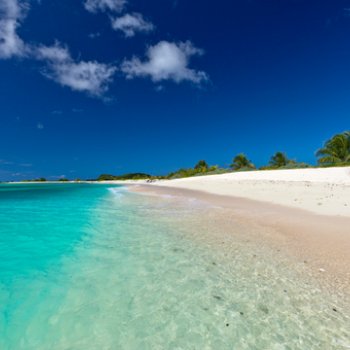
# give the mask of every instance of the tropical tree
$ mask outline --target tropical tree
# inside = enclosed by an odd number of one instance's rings
[[[255,167],[253,163],[247,158],[245,154],[241,153],[240,153],[233,158],[233,163],[229,166],[235,170],[238,170],[244,168],[250,169],[254,169]]]
[[[289,160],[286,154],[282,152],[276,152],[271,158],[269,163],[271,167],[278,168],[285,166],[291,162],[291,160]]]
[[[209,167],[205,160],[201,160],[195,165],[194,169],[198,171],[203,171],[201,172],[207,171]]]
[[[346,163],[350,162],[350,131],[344,131],[343,133],[337,134],[325,143],[324,147],[320,149],[316,152],[316,156],[320,158],[318,160],[319,164],[337,164]]]
[[[42,182],[46,182],[47,181],[46,178],[42,177],[39,178],[33,181]]]

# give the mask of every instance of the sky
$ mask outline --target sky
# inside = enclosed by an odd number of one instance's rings
[[[290,158],[315,164],[315,152],[332,135],[349,129],[350,93],[350,1],[326,0],[221,0],[212,1],[166,0],[0,0],[0,180],[23,180],[42,176],[48,179],[67,178],[93,178],[102,173],[119,174],[134,172],[164,174],[182,167],[191,167],[201,158],[213,165],[228,166],[235,155],[243,152],[258,166],[265,165],[276,151],[285,151]]]

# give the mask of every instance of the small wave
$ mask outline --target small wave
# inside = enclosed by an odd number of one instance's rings
[[[123,196],[124,196],[125,192],[127,192],[127,189],[124,187],[111,187],[107,189],[114,195],[115,195],[115,197],[119,198]]]
[[[160,197],[165,198],[171,198],[169,199],[174,198],[180,198],[178,196],[167,194],[164,194],[160,195]]]

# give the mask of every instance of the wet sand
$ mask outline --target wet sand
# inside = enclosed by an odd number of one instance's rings
[[[219,195],[198,191],[163,186],[143,185],[129,185],[130,191],[151,195],[162,196],[171,196],[175,199],[187,198],[197,200],[212,207],[210,221],[206,212],[207,218],[211,225],[221,226],[221,231],[230,234],[230,230],[238,239],[254,240],[254,244],[267,245],[278,254],[284,254],[291,264],[303,264],[310,277],[331,293],[336,294],[350,306],[350,253],[350,218],[337,216],[318,215],[301,209],[292,208],[265,202],[229,196]],[[238,224],[251,229],[245,230],[244,237],[237,237],[237,231],[232,229]]]

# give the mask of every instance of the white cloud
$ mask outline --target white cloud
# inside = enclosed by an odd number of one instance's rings
[[[117,68],[110,64],[106,64],[95,61],[78,61],[73,59],[68,48],[57,43],[51,46],[36,46],[32,44],[26,44],[18,35],[17,31],[29,9],[29,0],[0,0],[0,59],[23,56],[27,58],[41,61],[45,63],[45,68],[42,72],[45,76],[62,85],[77,91],[85,92],[91,95],[101,97],[108,89]],[[120,68],[127,78],[142,77],[149,77],[155,82],[160,82],[164,80],[172,80],[178,83],[182,81],[190,81],[197,84],[209,79],[205,72],[189,68],[191,56],[202,55],[203,51],[195,47],[190,41],[177,43],[162,41],[147,49],[145,61],[135,56],[129,60],[124,60]],[[131,13],[112,19],[113,29],[122,31],[127,38],[133,36],[138,32],[148,32],[154,29],[154,25],[144,19],[140,13]],[[84,0],[85,9],[94,13],[101,11],[107,11],[111,13],[117,13],[123,10],[129,0]],[[97,36],[91,34],[92,38]]]
[[[155,83],[164,80],[172,80],[178,83],[185,80],[198,84],[208,79],[208,77],[206,73],[202,71],[197,71],[188,67],[189,62],[191,57],[195,55],[202,55],[203,51],[193,46],[192,42],[186,41],[188,42],[173,43],[165,41],[162,41],[154,46],[149,47],[146,53],[147,60],[142,62],[139,58],[134,57],[130,60],[125,60],[122,65],[121,69],[129,79],[136,77],[150,77]]]
[[[60,44],[56,43],[55,45],[51,46],[40,46],[37,51],[37,58],[47,60],[51,62],[63,62],[71,60],[71,57],[69,51],[66,47],[61,46]]]
[[[117,12],[121,12],[126,4],[127,0],[85,0],[84,5],[86,10],[93,13],[108,11]]]
[[[112,28],[117,31],[119,30],[123,32],[126,37],[133,37],[136,32],[149,32],[155,29],[154,25],[150,22],[146,21],[140,13],[133,13],[131,14],[125,14],[124,16],[112,19]]]
[[[42,130],[44,127],[42,123],[37,123],[37,129]]]
[[[21,20],[24,18],[27,7],[25,3],[20,3],[16,0],[0,0],[0,59],[7,59],[16,56],[21,56],[25,55],[26,51],[26,46],[20,38],[17,33],[17,29],[20,25]]]
[[[47,63],[48,69],[44,71],[44,75],[62,85],[62,86],[66,86],[76,91],[86,92],[95,96],[100,96],[108,90],[108,85],[111,81],[116,68],[110,65],[101,63],[94,61],[83,61],[75,62],[71,56],[67,47],[63,47],[57,43],[52,46],[42,46],[37,49],[37,58],[43,60]]]
[[[26,14],[29,8],[28,3],[24,0],[20,2],[17,0],[0,0],[0,59],[5,59],[17,56],[28,56],[29,58],[41,60],[47,63],[47,69],[42,73],[49,78],[64,86],[68,86],[73,90],[85,92],[96,96],[100,96],[106,91],[109,84],[116,69],[110,65],[99,63],[95,61],[81,61],[77,62],[73,60],[68,49],[57,44],[50,46],[42,46],[26,45],[18,35],[17,30]],[[93,11],[108,9],[115,11],[122,8],[126,0],[87,0],[85,6]],[[43,124],[38,124],[37,126],[40,130]]]

